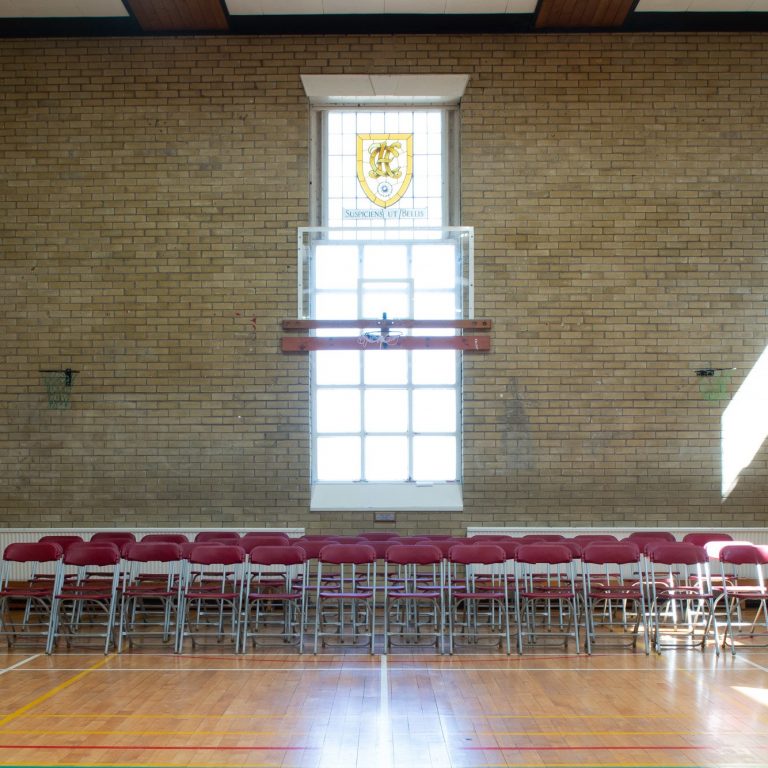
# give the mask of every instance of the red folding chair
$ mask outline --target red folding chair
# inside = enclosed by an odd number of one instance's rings
[[[574,562],[578,557],[573,548],[562,541],[550,542],[538,542],[520,545],[515,553],[516,569],[515,585],[518,616],[518,652],[522,653],[525,645],[542,647],[551,646],[553,638],[566,648],[572,637],[578,654],[580,650],[579,633],[579,603],[577,575]]]
[[[163,644],[172,643],[175,650],[177,630],[177,615],[181,583],[182,550],[179,543],[160,541],[143,541],[127,545],[123,554],[125,571],[121,591],[122,595],[118,641],[118,649],[120,653],[126,640],[131,648],[137,643],[156,638]]]
[[[384,639],[385,653],[396,645],[410,646],[423,645],[426,640],[444,653],[444,562],[441,550],[432,544],[390,544],[386,551],[386,565],[396,567],[398,574],[396,582],[386,578],[384,582]]]
[[[716,621],[714,613],[714,596],[711,586],[708,555],[703,547],[683,542],[661,542],[646,547],[649,564],[648,572],[653,646],[657,653],[666,648],[705,648],[710,628],[714,629],[716,654],[720,653]]]
[[[90,638],[104,638],[103,650],[106,655],[114,643],[114,633],[119,590],[121,555],[117,544],[106,539],[74,544],[70,546],[59,563],[51,612],[46,653],[50,654],[58,640],[63,636],[68,648]],[[76,569],[75,578],[64,580],[64,570],[69,567]]]
[[[297,644],[299,653],[303,653],[304,641],[307,572],[305,565],[307,558],[306,551],[299,546],[282,544],[256,546],[249,553],[246,569],[245,582],[242,651],[250,639],[254,647],[258,645],[283,646],[287,644]]]
[[[183,569],[176,650],[180,654],[187,638],[191,639],[193,649],[210,641],[218,645],[228,638],[237,654],[240,649],[240,622],[243,596],[245,552],[239,544],[227,544],[220,542],[198,543],[187,551]]]
[[[649,654],[649,637],[643,577],[642,555],[635,543],[595,541],[586,545],[581,554],[582,570],[583,600],[585,611],[585,644],[587,653],[591,654],[595,645],[627,646],[636,648],[640,626],[642,626],[645,654]]]
[[[0,566],[0,635],[5,636],[9,647],[35,639],[42,639],[44,647],[47,641],[53,592],[59,587],[55,577],[58,570],[56,566],[63,556],[62,546],[54,542],[12,543],[5,548]],[[42,569],[47,567],[52,570],[41,574]]]
[[[330,644],[359,645],[364,639],[372,654],[375,646],[376,602],[376,550],[368,544],[329,543],[322,548],[317,559],[317,571],[315,591],[315,611],[314,654],[320,646],[325,647]]]
[[[447,582],[448,644],[449,653],[453,654],[457,646],[486,647],[496,646],[505,649],[508,655],[511,651],[510,641],[508,557],[504,548],[495,544],[470,544],[455,544],[448,553],[448,561],[453,567],[452,579]]]
[[[731,544],[723,547],[720,551],[719,556],[722,580],[722,592],[716,599],[716,605],[721,602],[725,609],[727,627],[723,642],[723,648],[730,644],[732,655],[736,655],[737,644],[743,649],[768,646],[768,547],[748,544]],[[751,574],[735,582],[725,574],[732,569],[745,567],[751,567]]]

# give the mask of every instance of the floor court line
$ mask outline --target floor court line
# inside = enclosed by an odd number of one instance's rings
[[[179,714],[157,713],[135,714],[136,713],[114,714],[95,712],[94,713],[66,714],[27,714],[25,719],[86,719],[90,720],[116,718],[123,719],[134,719],[203,720],[207,719],[228,720],[280,719],[317,719],[315,714],[256,714]],[[561,721],[572,720],[692,720],[700,718],[693,715],[679,714],[651,714],[643,715],[605,714],[513,714],[457,714],[448,712],[439,715],[444,718],[477,719],[489,720],[494,719],[551,720]],[[362,717],[370,717],[366,714],[348,715],[338,716],[346,719],[357,716]],[[413,716],[408,714],[401,715],[395,714],[390,717],[408,717]]]
[[[336,673],[359,672],[379,674],[379,667],[349,667],[341,665],[332,667],[293,667],[289,669],[276,669],[268,667],[113,667],[103,669],[88,667],[53,667],[37,668],[21,667],[13,671],[28,674],[58,672],[94,672],[123,674],[135,672],[144,673],[191,673],[195,672],[210,673],[232,673],[241,674],[253,672],[285,673],[332,672]],[[670,672],[688,672],[695,674],[711,671],[700,667],[662,667],[650,669],[644,668],[613,668],[579,669],[556,667],[465,667],[459,668],[435,666],[413,667],[399,667],[390,665],[388,669],[390,674],[400,672],[411,674],[415,672],[448,673],[479,672],[506,673],[529,672],[561,673],[568,672],[576,674],[625,673],[666,674]],[[747,672],[752,671],[746,667],[742,669],[728,669],[724,672]],[[750,662],[751,664],[768,673],[768,669]]]
[[[0,676],[10,672],[18,669],[24,665],[38,658],[43,654],[39,654],[39,653],[26,658],[19,662],[1,670],[0,671]]]
[[[564,762],[511,763],[496,764],[492,763],[480,763],[465,768],[712,768],[712,766],[693,766],[688,763],[674,764],[667,761],[662,764],[637,763],[627,762],[605,764]],[[186,763],[182,766],[177,763],[109,763],[104,761],[97,763],[57,764],[56,768],[281,768],[276,763],[241,763],[236,766],[224,766],[220,763]],[[17,761],[11,764],[0,763],[0,768],[51,768],[50,764],[42,764],[38,762],[21,762]],[[719,763],[717,768],[745,768],[745,763]]]
[[[599,745],[579,746],[519,746],[503,747],[487,745],[488,746],[475,746],[461,747],[460,749],[467,751],[503,751],[515,752],[538,751],[590,751],[594,752],[605,751],[711,751],[718,748],[706,746],[683,746],[659,745],[603,746]]]
[[[177,752],[188,751],[252,752],[275,751],[295,752],[302,751],[317,751],[319,747],[273,745],[267,746],[229,746],[213,745],[191,746],[154,746],[140,745],[136,746],[126,745],[73,745],[69,744],[53,745],[10,745],[0,744],[0,750],[40,750],[119,751],[145,751],[149,752],[160,751],[173,751]]]
[[[56,686],[10,714],[5,716],[0,722],[0,727],[4,726],[25,714],[36,706],[51,698],[61,691],[69,687],[109,662],[114,656],[114,654],[103,657],[89,668],[81,671],[73,677]]]
[[[744,658],[740,659],[747,664],[763,672],[768,673],[768,668],[767,668],[752,661],[749,659]]]

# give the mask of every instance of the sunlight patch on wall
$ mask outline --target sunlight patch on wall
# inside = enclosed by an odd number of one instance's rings
[[[768,347],[763,352],[723,413],[721,420],[721,444],[722,466],[721,489],[723,499],[727,498],[737,485],[741,472],[748,467],[761,447],[768,433]]]

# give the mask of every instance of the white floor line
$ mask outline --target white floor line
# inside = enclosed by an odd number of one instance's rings
[[[737,659],[746,663],[751,666],[756,668],[763,672],[768,673],[768,668],[764,666],[760,665],[753,661],[743,657],[737,657]]]
[[[373,674],[377,673],[376,668],[366,667],[355,668],[340,665],[335,667],[294,667],[287,669],[277,669],[269,667],[208,667],[204,668],[196,667],[183,667],[163,668],[159,667],[141,668],[115,668],[90,670],[93,674],[104,673],[185,673],[206,672],[246,674],[250,672],[289,673],[295,672],[304,674],[312,671],[337,673],[354,672],[367,672]],[[36,673],[65,672],[79,672],[87,670],[88,668],[47,667],[39,669],[21,669],[20,672]]]
[[[378,768],[392,768],[394,764],[394,747],[390,709],[389,681],[387,655],[380,655],[380,687],[378,725],[378,755],[377,764]]]
[[[2,675],[15,670],[32,661],[40,657],[42,654],[38,653],[31,656],[9,667],[0,670],[0,675]],[[32,671],[30,670],[24,670],[27,671]]]
[[[732,667],[712,670],[703,666],[670,666],[663,664],[652,667],[605,667],[597,668],[562,666],[516,666],[512,664],[505,666],[464,666],[452,665],[448,659],[431,663],[405,663],[389,665],[387,655],[380,655],[378,664],[354,666],[343,662],[329,666],[312,665],[280,666],[249,666],[241,659],[232,659],[232,666],[200,667],[180,665],[171,667],[132,667],[111,666],[90,670],[94,674],[125,673],[178,673],[209,672],[245,674],[250,672],[261,673],[265,672],[290,674],[315,672],[322,673],[360,672],[374,674],[378,673],[383,682],[388,680],[390,674],[401,673],[462,673],[469,672],[508,673],[531,672],[555,673],[572,672],[577,674],[616,673],[622,672],[655,674],[673,672],[749,672],[748,667]],[[14,670],[28,674],[58,672],[78,673],[91,667],[72,667],[40,666],[33,668],[24,668],[27,664],[43,655],[35,654],[3,670],[0,674]],[[768,668],[739,655],[736,660],[767,673]],[[130,657],[115,656],[111,662],[119,664],[121,658],[129,662]],[[382,696],[389,693],[387,688],[381,690]]]

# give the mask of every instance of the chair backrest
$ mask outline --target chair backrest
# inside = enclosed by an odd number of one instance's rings
[[[584,546],[585,546],[583,542],[578,541],[574,539],[564,539],[558,542],[553,543],[561,544],[569,548],[576,559],[581,558]]]
[[[395,540],[400,538],[400,534],[393,532],[373,531],[359,533],[359,537],[368,541],[380,541]]]
[[[494,543],[484,544],[479,543],[475,544],[470,543],[468,544],[457,544],[450,548],[448,554],[448,558],[451,563],[468,565],[475,564],[491,564],[504,563],[508,560],[505,550],[501,547]]]
[[[34,562],[52,562],[61,559],[63,552],[63,548],[59,543],[53,542],[42,542],[30,543],[16,542],[6,546],[3,555],[3,560],[11,562],[23,562],[27,563]]]
[[[515,559],[517,551],[523,543],[522,541],[511,538],[507,540],[499,540],[485,543],[492,543],[497,546],[498,546],[504,550],[507,560],[511,560]]]
[[[647,554],[653,563],[668,565],[691,565],[699,563],[709,563],[709,558],[704,548],[693,544],[681,542],[661,542],[647,549]]]
[[[446,540],[454,538],[451,534],[422,534],[421,537],[427,540],[434,541],[442,540]]]
[[[93,534],[90,539],[91,542],[111,542],[120,545],[130,542],[136,542],[136,537],[134,533],[125,531],[102,531]]]
[[[145,563],[152,562],[175,562],[180,560],[182,556],[182,552],[181,545],[173,542],[157,541],[143,541],[129,544],[123,549],[123,556],[126,560]]]
[[[228,541],[235,542],[239,542],[241,537],[239,533],[230,531],[202,531],[197,533],[194,539],[195,543],[204,543],[212,541],[216,541],[223,542]]]
[[[737,545],[752,546],[752,542],[745,540],[733,540],[731,541],[710,541],[703,545],[705,550],[710,558],[715,560],[719,559],[722,549],[727,546]]]
[[[366,543],[375,550],[376,554],[378,560],[384,560],[390,547],[396,545],[403,546],[399,541],[399,539],[395,539],[391,540],[368,540]],[[408,546],[414,546],[413,544]]]
[[[330,543],[328,539],[324,537],[321,539],[307,539],[303,538],[292,541],[292,544],[303,549],[308,560],[313,560],[318,558],[321,550]]]
[[[618,542],[618,538],[612,534],[578,534],[572,537],[573,540],[578,541],[584,544],[595,542]]]
[[[287,534],[277,532],[275,533],[251,533],[245,534],[240,540],[240,545],[249,553],[254,547],[261,546],[278,546],[290,544],[290,539]]]
[[[513,541],[516,539],[509,535],[499,534],[477,534],[469,537],[469,543],[493,543],[501,541]]]
[[[676,540],[675,536],[671,532],[661,531],[638,531],[629,534],[628,539],[635,542],[642,548],[647,542],[657,540],[671,542],[675,542]]]
[[[120,547],[115,542],[99,540],[72,544],[64,554],[63,561],[65,565],[80,566],[109,566],[119,564],[121,559]]]
[[[768,547],[759,545],[739,544],[728,544],[722,548],[719,554],[720,561],[727,564],[736,565],[764,565],[768,564]]]
[[[464,538],[449,538],[447,539],[439,539],[425,540],[424,544],[428,543],[433,545],[440,549],[444,557],[447,557],[451,549],[452,548],[460,544],[469,544],[468,540]]]
[[[431,543],[430,540],[420,536],[406,536],[404,537],[400,537],[398,543],[405,545],[413,545],[423,543]]]
[[[201,546],[201,543],[192,541],[194,542],[185,542],[181,544],[180,543],[182,559],[188,560],[191,553],[195,548]],[[204,542],[202,543],[208,546],[228,546],[225,542],[210,541],[212,542]]]
[[[350,543],[329,543],[322,548],[319,554],[319,560],[324,563],[335,564],[365,564],[375,562],[377,558],[375,549],[368,544]]]
[[[303,540],[308,541],[327,541],[332,539],[334,540],[338,537],[333,534],[305,534],[299,538]]]
[[[556,564],[569,563],[574,559],[574,555],[571,549],[563,543],[557,542],[535,542],[531,544],[524,544],[518,547],[515,558],[518,562],[528,564]]]
[[[586,564],[620,564],[639,563],[641,556],[640,550],[634,542],[605,542],[598,541],[589,543],[583,548],[581,560]]]
[[[683,538],[683,542],[690,543],[700,546],[705,546],[707,543],[715,541],[733,541],[733,537],[729,534],[723,533],[717,533],[698,532],[694,533],[688,533]]]
[[[522,537],[524,539],[528,541],[555,542],[563,541],[566,537],[561,534],[553,534],[537,533],[535,534],[528,534]]]
[[[72,534],[74,535],[44,535],[37,540],[40,542],[47,542],[56,543],[60,545],[65,552],[72,544],[81,542],[84,540],[81,536]]]
[[[228,545],[220,542],[208,543],[197,543],[188,554],[187,559],[190,563],[202,565],[234,565],[243,563],[246,557],[245,552],[242,547],[237,544]]]
[[[277,565],[282,565],[286,566],[302,564],[306,562],[307,556],[304,549],[299,546],[291,545],[257,545],[250,550],[249,559],[252,564],[268,566]]]
[[[188,538],[185,534],[175,533],[161,533],[159,534],[148,534],[143,536],[140,543],[149,542],[166,542],[178,544],[188,543]]]
[[[393,544],[387,549],[386,556],[386,562],[399,565],[430,565],[439,564],[443,559],[443,555],[440,549],[432,544],[415,544],[409,545]]]

